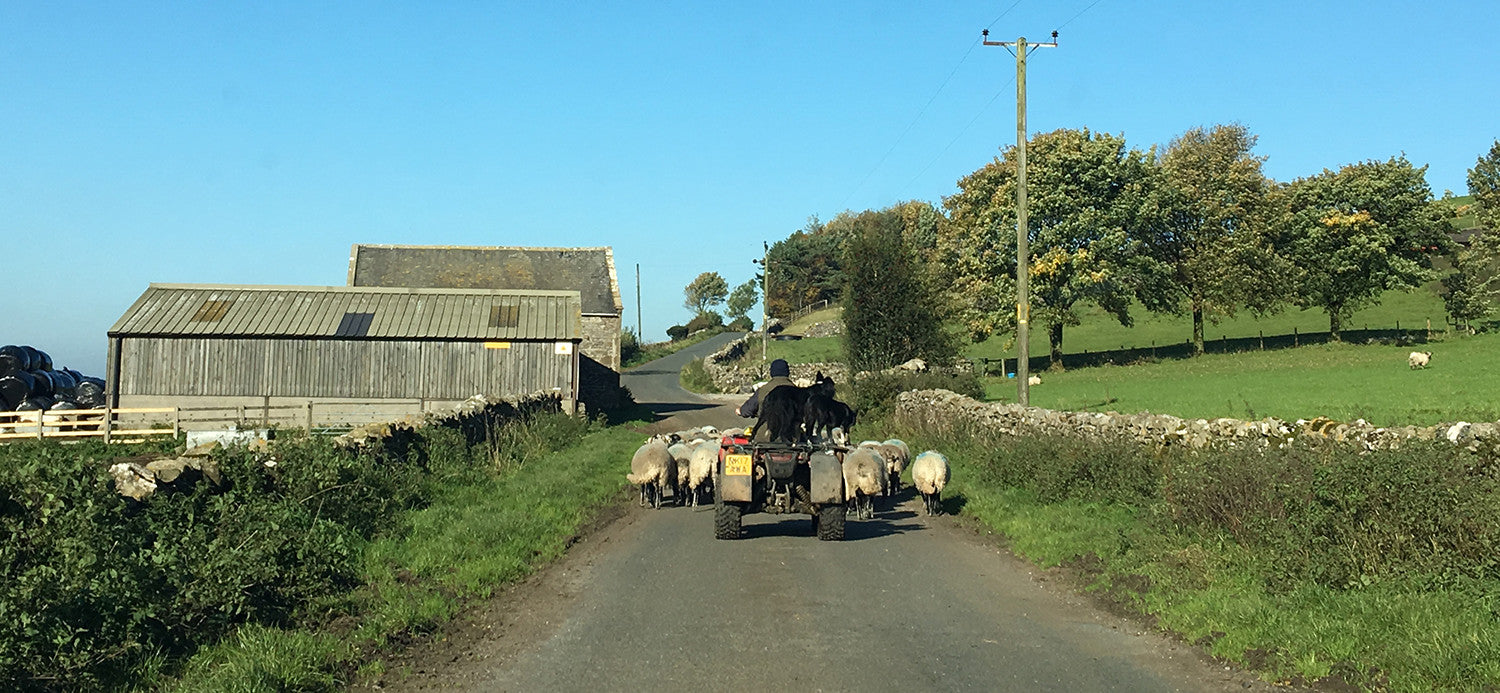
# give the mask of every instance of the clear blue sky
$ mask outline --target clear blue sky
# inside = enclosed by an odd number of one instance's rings
[[[150,282],[342,285],[351,243],[614,246],[629,326],[635,323],[635,265],[641,265],[644,332],[652,340],[686,317],[681,290],[698,272],[718,271],[733,285],[752,277],[762,242],[784,238],[809,218],[921,199],[936,202],[1015,139],[1014,62],[1005,49],[974,46],[986,25],[996,40],[1039,39],[1060,28],[1062,47],[1036,53],[1030,67],[1030,130],[1082,127],[1122,134],[1142,149],[1196,126],[1240,121],[1258,136],[1268,176],[1287,181],[1352,162],[1401,154],[1427,170],[1434,193],[1465,193],[1465,173],[1500,134],[1500,8],[1493,2],[1276,1],[1235,3],[1098,1],[641,3],[549,2],[146,3],[0,0],[0,343],[29,343],[84,372],[103,375],[106,330]]]

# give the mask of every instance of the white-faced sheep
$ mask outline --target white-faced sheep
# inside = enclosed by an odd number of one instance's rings
[[[679,506],[687,505],[688,484],[687,483],[690,459],[695,446],[688,443],[678,443],[668,447],[672,460],[667,476],[667,484],[674,492],[674,503]]]
[[[1430,363],[1432,352],[1414,352],[1409,353],[1408,361],[1410,369],[1416,370],[1420,368],[1425,369]]]
[[[700,495],[704,493],[711,494],[713,486],[713,473],[718,459],[719,447],[716,441],[705,441],[694,448],[689,460],[687,477],[688,497],[689,505],[696,506],[702,503]]]
[[[882,456],[886,463],[888,477],[886,491],[887,495],[894,495],[901,490],[901,476],[909,460],[908,455],[898,446],[888,443],[881,443],[872,447]]]
[[[842,465],[845,484],[846,503],[848,508],[854,510],[857,517],[867,519],[874,518],[874,497],[884,494],[887,480],[887,464],[876,449],[871,447],[858,447],[846,453]]]
[[[941,513],[941,492],[949,480],[950,470],[948,461],[943,454],[930,450],[919,454],[912,464],[912,475],[914,485],[923,497],[926,514],[932,515]]]
[[[640,505],[660,508],[664,491],[668,482],[668,469],[675,466],[672,456],[666,444],[660,440],[653,438],[639,448],[634,454],[631,461],[631,472],[626,476],[629,483],[638,486],[640,491]]]

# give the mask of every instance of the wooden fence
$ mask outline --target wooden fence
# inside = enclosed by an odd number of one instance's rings
[[[22,439],[77,439],[95,437],[101,438],[106,442],[137,442],[151,436],[176,436],[179,431],[176,408],[137,408],[133,409],[104,409],[8,412],[0,413],[0,442]],[[159,423],[149,423],[152,419],[167,418],[172,422],[170,427]]]
[[[70,439],[101,438],[106,442],[137,442],[153,436],[176,436],[187,429],[266,428],[273,426],[305,429],[317,434],[339,434],[359,425],[421,412],[424,404],[421,400],[376,401],[310,402],[281,405],[243,405],[0,412],[0,443],[25,439]]]

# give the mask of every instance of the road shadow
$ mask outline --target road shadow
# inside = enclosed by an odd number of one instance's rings
[[[815,527],[811,516],[793,514],[781,516],[776,521],[761,521],[752,523],[747,516],[747,521],[742,527],[741,538],[746,539],[775,536],[815,536]]]
[[[916,514],[908,511],[882,512],[877,510],[874,519],[860,519],[850,516],[846,521],[845,541],[858,541],[898,535],[913,531],[922,531],[926,529],[920,522],[901,522],[900,520],[913,518]]]
[[[688,402],[680,402],[676,403],[647,403],[646,406],[656,414],[658,418],[664,418],[673,414],[684,412],[701,410],[713,408],[720,405],[712,402],[696,403]]]

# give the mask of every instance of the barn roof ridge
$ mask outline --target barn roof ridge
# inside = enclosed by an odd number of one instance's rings
[[[147,288],[170,290],[258,291],[339,292],[362,293],[384,293],[401,294],[414,293],[437,294],[501,295],[536,296],[557,296],[580,295],[579,291],[571,290],[515,289],[455,288],[391,287],[331,285],[276,285],[197,283],[167,283],[151,282]]]
[[[419,339],[447,339],[476,341],[537,340],[577,341],[581,339],[582,300],[577,290],[437,289],[397,287],[298,286],[152,283],[108,331],[110,337],[132,336]],[[515,323],[495,321],[494,306],[514,306],[520,319]]]

